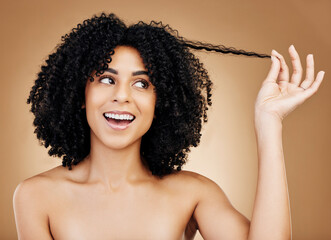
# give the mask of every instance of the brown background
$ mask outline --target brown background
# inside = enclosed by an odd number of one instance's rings
[[[60,41],[60,37],[83,20],[103,11],[115,13],[129,24],[142,20],[161,20],[179,31],[181,35],[189,39],[198,40],[266,53],[274,49],[286,55],[288,61],[287,48],[293,43],[304,60],[307,54],[314,53],[316,69],[326,71],[325,79],[318,93],[284,120],[283,140],[291,203],[294,239],[331,239],[331,187],[331,145],[331,78],[330,56],[331,42],[331,1],[325,0],[309,1],[305,0],[251,1],[199,1],[193,0],[177,1],[114,1],[106,0],[84,1],[52,1],[35,0],[31,1],[2,1],[0,13],[1,39],[1,53],[0,134],[1,161],[0,180],[1,188],[0,211],[0,239],[17,239],[12,208],[12,195],[17,184],[24,179],[60,164],[60,160],[49,157],[46,150],[39,145],[33,132],[32,116],[25,102],[36,75],[46,57]],[[210,112],[210,121],[204,127],[202,140],[200,146],[193,150],[186,168],[200,173],[216,181],[224,190],[235,207],[250,219],[254,199],[257,175],[257,158],[253,119],[254,102],[261,83],[268,72],[271,60],[229,56],[198,52],[215,84],[213,100],[214,104]]]

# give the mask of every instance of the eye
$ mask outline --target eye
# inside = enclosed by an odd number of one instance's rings
[[[99,80],[101,83],[108,84],[114,84],[114,81],[112,77],[108,76],[101,76]]]
[[[135,83],[134,85],[140,88],[147,89],[149,87],[149,83],[145,80],[140,80],[136,82]]]

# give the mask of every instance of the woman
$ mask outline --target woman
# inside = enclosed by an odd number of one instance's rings
[[[301,83],[302,69],[299,57],[293,45],[289,49],[294,71],[290,80],[288,68],[282,56],[274,50],[271,57],[272,64],[268,75],[262,85],[255,104],[255,127],[257,139],[259,163],[258,185],[251,222],[235,210],[220,187],[209,179],[196,173],[181,170],[190,148],[199,144],[202,121],[207,121],[206,111],[211,103],[211,82],[205,69],[188,48],[260,57],[271,56],[236,49],[186,41],[170,28],[154,22],[148,25],[141,22],[128,28],[114,15],[102,14],[85,21],[63,37],[63,41],[42,67],[28,100],[35,117],[34,123],[37,136],[46,147],[50,146],[49,154],[64,158],[62,165],[23,181],[17,188],[14,195],[14,210],[19,239],[193,239],[197,229],[205,239],[291,239],[291,228],[289,204],[281,138],[283,118],[316,92],[322,81],[325,72],[319,72],[314,80],[314,63],[312,55],[307,56],[306,78]]]

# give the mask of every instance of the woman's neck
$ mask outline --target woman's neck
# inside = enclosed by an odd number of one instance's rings
[[[115,191],[128,184],[132,184],[137,181],[151,177],[151,174],[143,162],[140,153],[140,149],[141,139],[122,149],[113,149],[109,148],[97,140],[93,142],[91,138],[91,146],[90,153],[84,161],[85,162],[86,178],[87,182],[94,183],[99,183],[105,186],[109,191]]]

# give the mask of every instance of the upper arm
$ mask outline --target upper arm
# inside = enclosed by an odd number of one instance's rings
[[[28,179],[20,183],[16,188],[13,198],[13,204],[15,217],[16,227],[17,227],[18,239],[22,239],[26,240],[33,239],[53,239],[49,230],[49,224],[48,217],[46,209],[46,203],[42,197],[42,193],[46,192],[43,191],[40,185],[40,179],[36,178]]]
[[[243,239],[247,239],[249,231],[250,221],[236,210],[232,205],[220,187],[215,183],[209,179],[201,176],[199,176],[200,181],[198,189],[199,194],[198,198],[199,198],[194,214],[194,216],[198,224],[199,230],[204,239],[234,239],[238,240]]]

